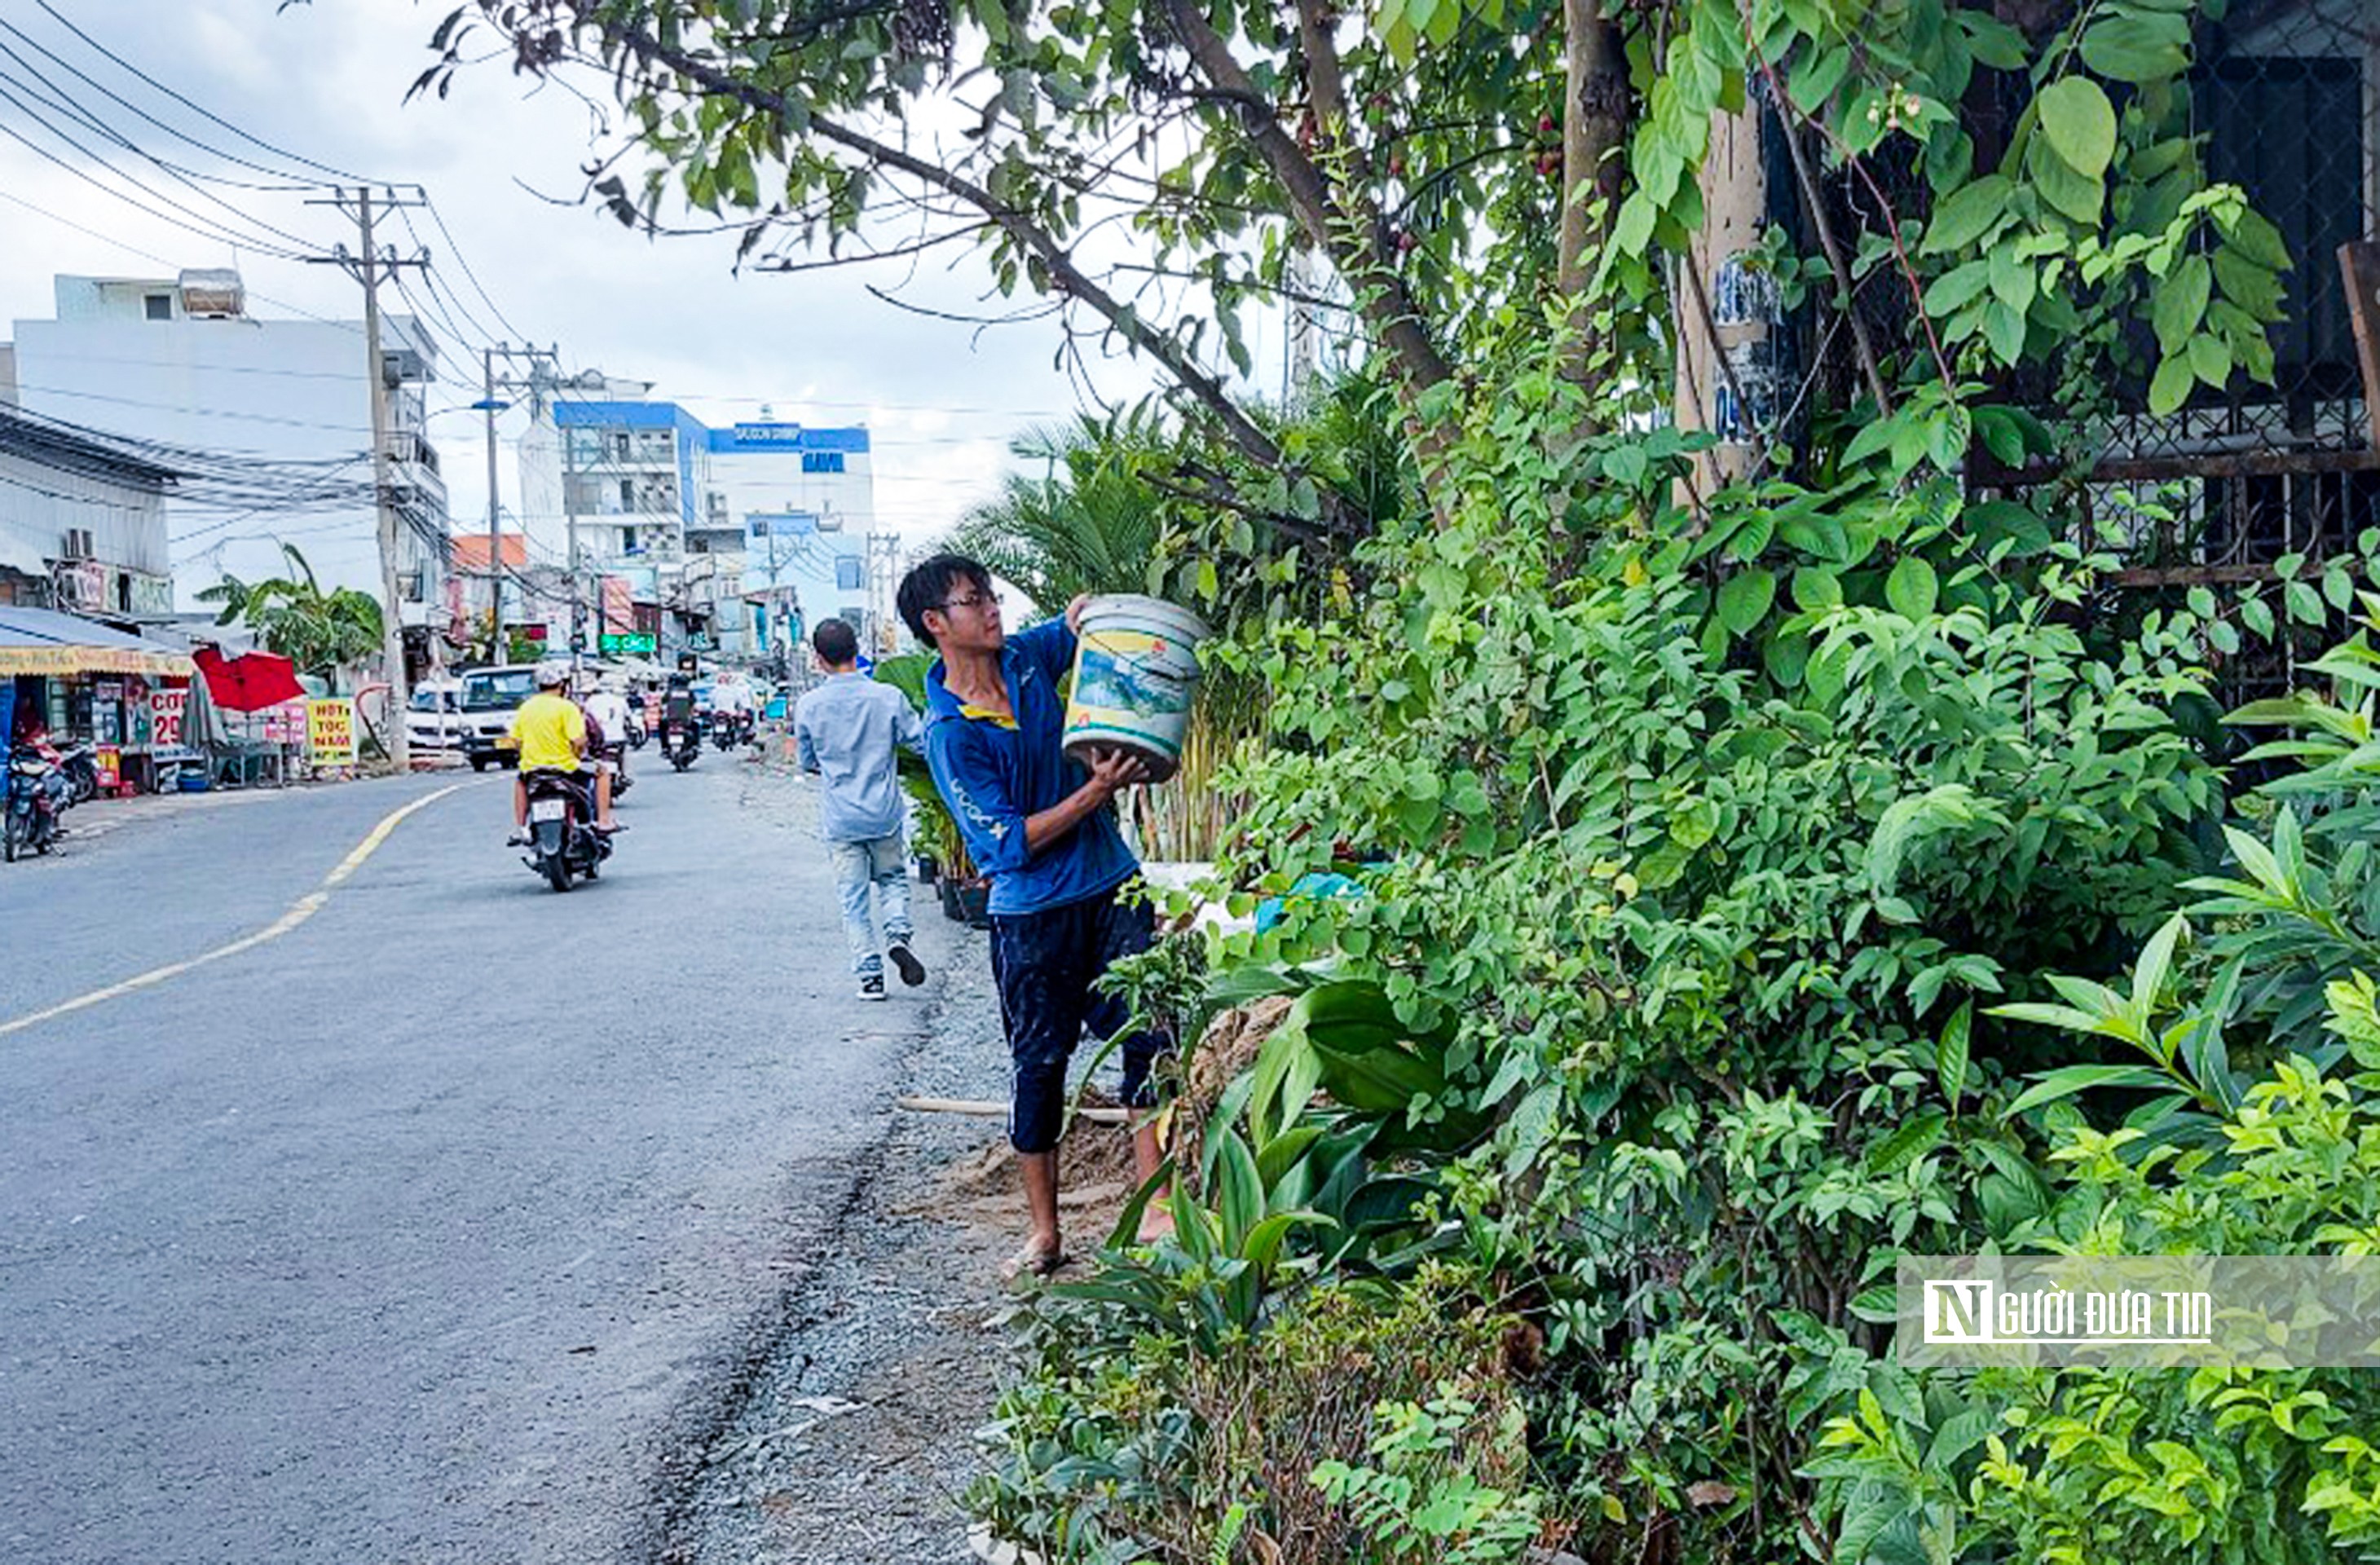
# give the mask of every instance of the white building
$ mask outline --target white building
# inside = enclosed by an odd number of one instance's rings
[[[370,486],[372,471],[371,416],[364,325],[358,321],[261,320],[249,315],[237,273],[186,272],[173,278],[55,277],[56,319],[14,322],[13,395],[29,411],[147,442],[279,463],[323,464],[322,472]],[[195,594],[229,573],[251,579],[285,571],[281,541],[298,546],[324,585],[382,593],[376,516],[369,503],[298,510],[271,505],[248,517],[177,514],[167,498],[174,604],[196,609]],[[382,358],[390,415],[390,480],[405,523],[399,529],[400,594],[407,625],[447,627],[448,506],[437,453],[425,433],[424,389],[435,373],[437,348],[432,335],[411,316],[383,315]]]

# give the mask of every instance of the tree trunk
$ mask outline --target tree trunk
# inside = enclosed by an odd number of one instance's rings
[[[1584,294],[1621,192],[1622,160],[1610,155],[1622,144],[1629,127],[1629,91],[1622,42],[1601,0],[1564,0],[1565,76],[1561,222],[1559,237],[1557,288],[1569,305],[1571,339],[1564,348],[1565,375],[1584,382],[1599,344],[1594,337]]]

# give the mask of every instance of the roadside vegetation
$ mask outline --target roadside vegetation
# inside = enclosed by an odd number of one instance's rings
[[[587,54],[613,67],[650,174],[597,187],[638,222],[674,194],[741,223],[759,263],[921,193],[1002,277],[1166,367],[1182,394],[1146,416],[1072,431],[1002,503],[1029,540],[1064,502],[1152,524],[1140,581],[1214,619],[1216,680],[1239,695],[1208,783],[1234,805],[1195,846],[1235,912],[1283,899],[1262,931],[1183,936],[1134,964],[1127,987],[1184,1037],[1172,1243],[1124,1244],[1031,1304],[973,1504],[999,1535],[1054,1561],[1510,1562],[1552,1548],[1595,1561],[2308,1560],[2380,1545],[2380,1392],[2368,1377],[2311,1372],[1910,1372],[1890,1358],[1891,1270],[1902,1253],[2368,1253],[2380,1239],[2380,888],[2372,865],[2380,538],[2245,582],[2119,591],[2132,540],[2171,497],[2083,483],[2109,419],[2267,379],[2289,256],[2273,225],[2207,176],[2186,76],[2212,0],[2000,6],[1772,0],[1232,8],[984,4],[817,13],[764,0],[512,0],[466,8],[442,42],[496,26],[529,65]],[[1708,212],[1729,196],[1715,143],[1765,133],[1786,214],[1730,262],[1730,297],[1772,299],[1784,379],[1720,444],[1690,419],[1740,367],[1717,350]],[[1348,362],[1281,408],[1239,395],[1242,307],[1323,292]],[[981,130],[944,161],[875,139],[877,116],[956,93]],[[1119,212],[1147,238],[1167,286],[1126,296],[1078,241]],[[2301,693],[2226,712],[2220,671],[2289,649]],[[1270,998],[1260,1042],[1219,1066],[1208,1024]],[[1139,133],[1159,173],[1135,185],[1106,147]]]

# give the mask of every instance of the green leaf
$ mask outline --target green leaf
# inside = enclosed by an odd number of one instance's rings
[[[2057,211],[2084,226],[2096,227],[2101,218],[2106,194],[2103,180],[2077,172],[2053,152],[2044,151],[2026,161],[2036,189]]]
[[[2193,254],[2183,258],[2171,274],[2155,284],[2152,299],[2152,321],[2161,351],[2169,357],[2177,352],[2203,322],[2212,291],[2213,273],[2205,256]]]
[[[2011,1118],[2037,1107],[2104,1086],[2170,1087],[2171,1078],[2149,1067],[2137,1065],[2097,1064],[2069,1066],[2034,1076],[2034,1083],[2005,1110],[2002,1118]],[[2002,1008],[1994,1013],[2002,1013],[2016,1008]]]
[[[2134,9],[2102,18],[2084,31],[2080,51],[2084,63],[2095,74],[2132,84],[2157,81],[2185,74],[2190,65],[2190,31],[2186,17],[2172,13]]]
[[[2290,271],[2293,261],[2278,230],[2266,217],[2250,208],[2241,210],[2236,224],[2228,236],[2231,246],[2241,258],[2270,273],[2279,273]]]
[[[1325,1133],[1321,1126],[1305,1125],[1289,1130],[1267,1142],[1257,1156],[1257,1171],[1260,1181],[1266,1190],[1270,1191]]]
[[[1868,1147],[1864,1159],[1868,1173],[1877,1178],[1888,1177],[1903,1170],[1941,1141],[1947,1122],[1946,1114],[1931,1110],[1908,1121]]]
[[[1796,568],[1791,584],[1791,594],[1796,606],[1805,613],[1814,613],[1840,605],[1844,599],[1840,580],[1834,572],[1812,564]]]
[[[2195,382],[2195,375],[2187,356],[2170,355],[2162,359],[2151,383],[2148,398],[2150,410],[2160,417],[2169,415],[2180,409]]]
[[[1990,274],[1988,261],[1975,260],[1965,262],[1934,280],[1923,297],[1923,305],[1927,314],[1938,317],[1949,315],[1982,295],[1989,285]]]
[[[1994,173],[1957,188],[1937,207],[1919,253],[1930,255],[1956,251],[1967,248],[2008,218],[2012,182],[2005,176]]]
[[[1937,600],[1938,581],[1933,566],[1920,555],[1909,554],[1902,557],[1888,576],[1885,588],[1886,600],[1895,612],[1912,620],[1922,619],[1933,613]]]
[[[2117,116],[2105,91],[2094,81],[2070,75],[2049,84],[2034,100],[2047,143],[2068,167],[2095,181],[2103,176],[2111,162],[2117,140]]]
[[[1756,568],[1739,572],[1721,584],[1716,597],[1716,612],[1720,622],[1734,635],[1744,635],[1759,625],[1767,614],[1775,598],[1776,581],[1772,572]]]
[[[1960,6],[1954,13],[1961,29],[1968,34],[1969,53],[1977,63],[2004,71],[2024,70],[2031,59],[2022,32],[1985,12],[1968,6]]]
[[[1945,1099],[1951,1106],[1954,1112],[1963,1092],[1969,1065],[1972,1030],[1973,1001],[1961,1003],[1949,1016],[1937,1040],[1936,1051],[1937,1081]]]
[[[1998,298],[1994,298],[1986,305],[1985,312],[1985,335],[1995,356],[2004,366],[2014,367],[2022,359],[2026,333],[2026,321],[2022,310]]]
[[[2135,968],[2132,989],[2132,1004],[2144,1018],[2149,1014],[2170,973],[2176,948],[2188,932],[2188,921],[2180,915],[2175,915],[2163,925],[2146,945]]]
[[[2203,334],[2189,339],[2185,357],[2194,376],[2200,382],[2219,392],[2228,382],[2232,367],[2230,356],[2221,338]]]

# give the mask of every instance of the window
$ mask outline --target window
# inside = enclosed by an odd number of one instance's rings
[[[841,474],[845,471],[844,455],[839,452],[804,452],[802,458],[802,469],[805,474]]]
[[[615,460],[625,462],[629,458],[631,448],[631,435],[625,431],[617,431],[613,437],[614,446],[613,455]]]
[[[152,294],[145,297],[144,305],[146,319],[152,321],[169,321],[173,318],[172,298],[168,294]]]
[[[863,562],[857,558],[846,556],[836,558],[836,587],[842,590],[858,589],[864,586]]]
[[[622,553],[632,554],[638,552],[638,529],[633,527],[622,528]]]
[[[603,443],[601,432],[593,429],[573,428],[567,431],[566,448],[569,460],[576,466],[592,466],[601,463]]]
[[[637,509],[633,480],[623,479],[618,481],[619,503],[622,511],[632,512]]]

